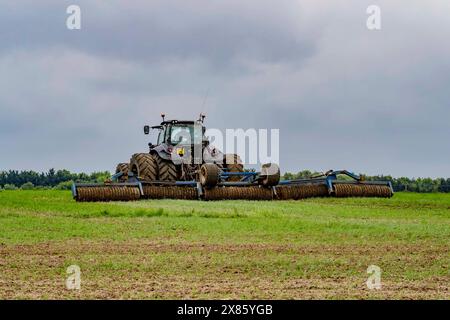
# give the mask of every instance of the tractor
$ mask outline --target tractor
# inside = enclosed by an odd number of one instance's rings
[[[130,175],[136,177],[141,181],[147,182],[158,181],[200,181],[201,177],[206,177],[207,169],[212,175],[216,170],[218,175],[222,170],[231,173],[235,173],[244,172],[244,167],[240,158],[237,154],[225,154],[211,145],[205,134],[206,129],[204,123],[205,115],[201,114],[198,120],[194,121],[170,120],[165,120],[165,114],[161,114],[162,122],[156,126],[144,126],[144,134],[149,135],[151,130],[158,130],[156,144],[149,143],[149,153],[136,153],[132,155],[129,163],[119,163],[116,168],[116,174],[121,174],[120,181],[124,182],[128,180]],[[237,181],[241,179],[238,175],[231,175],[227,177],[227,181]]]

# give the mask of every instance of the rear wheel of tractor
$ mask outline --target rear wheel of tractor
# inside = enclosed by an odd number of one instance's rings
[[[207,163],[202,165],[200,169],[200,173],[199,177],[201,185],[207,188],[212,188],[216,186],[218,184],[219,180],[220,170],[218,166],[215,164]]]
[[[226,171],[231,172],[244,172],[244,166],[243,166],[241,158],[236,154],[225,154],[224,157],[224,168],[229,169]],[[240,181],[242,177],[238,176],[232,176],[228,178],[228,181]]]
[[[115,174],[122,173],[122,175],[119,179],[119,181],[124,182],[125,182],[128,180],[129,164],[127,163],[119,163],[116,167],[116,169]]]
[[[153,181],[157,180],[158,176],[158,167],[157,162],[154,155],[146,153],[138,153],[133,155],[130,161],[130,168],[134,175],[136,175],[139,179],[149,181]]]
[[[159,180],[162,181],[177,181],[178,175],[177,169],[175,165],[172,161],[168,160],[165,160],[160,157],[157,157],[157,161],[159,174]]]

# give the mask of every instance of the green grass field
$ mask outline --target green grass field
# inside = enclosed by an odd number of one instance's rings
[[[1,191],[0,196],[0,298],[68,298],[145,298],[156,299],[179,298],[238,298],[297,299],[324,298],[328,299],[381,298],[409,299],[428,298],[449,299],[450,223],[450,194],[422,194],[400,193],[389,199],[312,199],[301,201],[267,202],[226,201],[220,202],[204,202],[173,200],[146,201],[123,203],[75,203],[67,191]],[[73,263],[81,267],[81,290],[67,290],[65,284],[67,267]],[[366,272],[369,265],[378,265],[382,270],[380,290],[369,290],[365,283],[369,276]]]

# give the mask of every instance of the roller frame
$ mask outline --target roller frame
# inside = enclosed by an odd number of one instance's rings
[[[360,176],[350,172],[346,170],[339,170],[335,171],[331,170],[318,177],[315,177],[307,179],[302,179],[288,180],[280,181],[280,185],[291,185],[324,184],[327,186],[329,194],[332,195],[334,192],[334,185],[339,184],[366,185],[374,185],[387,186],[391,190],[391,194],[394,194],[392,183],[389,181],[364,181]],[[339,175],[345,175],[353,179],[353,181],[347,180],[340,180],[336,177]]]

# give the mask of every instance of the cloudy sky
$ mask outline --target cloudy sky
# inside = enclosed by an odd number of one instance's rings
[[[446,0],[336,0],[332,1],[308,0],[213,0],[49,1],[5,0],[0,3],[0,170],[66,168],[73,171],[113,170],[116,163],[128,160],[132,153],[146,151],[148,138],[142,134],[142,125],[159,123],[162,110],[171,118],[195,118],[200,111],[207,112],[207,126],[217,128],[280,128],[282,171],[344,169],[372,174],[381,173],[397,176],[450,176],[450,2]],[[366,28],[367,7],[373,3],[381,8],[381,30],[371,31]],[[81,30],[68,30],[66,8],[73,3],[81,7]]]

